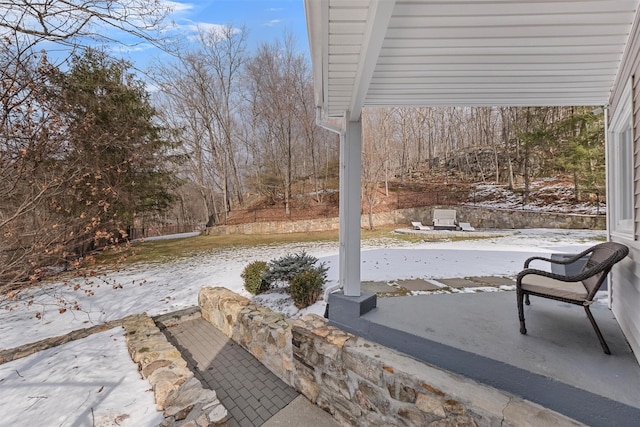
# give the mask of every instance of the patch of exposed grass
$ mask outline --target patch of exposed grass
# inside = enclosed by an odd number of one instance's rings
[[[367,228],[363,228],[361,231],[361,236],[362,240],[370,239],[383,238],[395,238],[400,239],[402,235],[398,234],[394,232],[398,225],[385,225],[383,226],[377,226],[374,230],[370,230]]]
[[[460,236],[455,236],[450,238],[449,240],[455,242],[460,241],[479,240],[492,239],[501,236],[495,236],[497,235],[492,236],[486,235],[478,235],[468,234],[470,235]]]
[[[195,254],[217,249],[253,247],[263,245],[312,242],[325,242],[338,241],[339,234],[338,230],[301,233],[269,234],[239,234],[216,236],[206,236],[202,235],[185,238],[143,241],[130,244],[129,247],[120,247],[113,250],[106,250],[96,256],[96,264],[107,267],[120,263],[126,264],[140,262],[150,263],[157,262],[165,262],[172,259],[187,257]],[[393,226],[385,226],[372,231],[362,229],[361,236],[363,240],[379,238],[396,238],[400,236],[393,233]]]
[[[606,242],[607,240],[607,236],[605,235],[601,235],[603,236],[596,236],[595,238],[591,239],[578,239],[576,240],[580,243],[591,243],[595,240],[596,241],[602,242]]]
[[[394,233],[393,236],[396,239],[412,243],[421,243],[427,240],[424,236],[422,236],[414,234]]]
[[[159,262],[177,258],[187,257],[199,253],[217,249],[250,247],[271,244],[337,240],[338,236],[337,230],[328,232],[262,235],[252,235],[240,234],[216,236],[209,236],[201,235],[193,237],[173,239],[142,241],[133,243],[127,248],[120,248],[103,252],[96,257],[98,264],[109,265],[121,261],[126,263],[143,262]]]

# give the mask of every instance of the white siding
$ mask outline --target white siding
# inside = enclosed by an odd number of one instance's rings
[[[637,15],[623,59],[611,100],[611,110],[608,118],[613,119],[616,109],[621,109],[621,95],[626,84],[633,78],[633,84],[631,89],[632,107],[632,117],[634,142],[634,240],[612,236],[612,240],[628,245],[630,250],[629,257],[615,267],[611,274],[612,310],[640,363],[640,239],[640,175],[640,84],[640,30],[639,26],[640,15]],[[610,188],[610,191],[615,192],[617,188]],[[616,165],[609,165],[610,170]]]
[[[362,106],[500,106],[603,105],[608,101],[639,2],[635,0],[455,0],[305,0],[314,72],[316,103],[328,117],[343,117],[346,111],[358,118]]]

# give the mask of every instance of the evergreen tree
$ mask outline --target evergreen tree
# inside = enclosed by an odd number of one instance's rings
[[[170,188],[172,177],[168,164],[171,148],[167,139],[163,139],[163,129],[154,123],[155,111],[151,105],[143,82],[130,73],[128,63],[111,58],[103,52],[89,49],[81,56],[74,57],[69,73],[58,72],[53,79],[50,94],[59,100],[58,107],[67,127],[68,145],[63,161],[75,167],[74,179],[69,184],[67,199],[59,202],[62,209],[69,215],[91,218],[93,227],[90,232],[96,231],[98,237],[114,237],[113,231],[119,230],[118,237],[124,236],[124,230],[134,225],[134,220],[137,216],[165,210],[171,201]]]
[[[555,123],[554,128],[555,139],[561,143],[562,150],[556,160],[559,167],[563,170],[571,173],[574,183],[574,196],[577,202],[581,197],[581,191],[583,187],[599,194],[603,194],[605,186],[604,143],[604,130],[602,116],[594,114],[591,107],[580,107],[574,109],[573,114]]]

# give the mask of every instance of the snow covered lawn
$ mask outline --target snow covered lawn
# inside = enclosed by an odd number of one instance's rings
[[[223,286],[248,297],[239,274],[249,262],[256,260],[268,261],[286,254],[305,250],[329,266],[327,287],[336,286],[338,275],[338,243],[306,243],[216,250],[161,264],[130,265],[119,271],[93,277],[87,281],[75,279],[69,283],[51,283],[34,292],[33,305],[21,299],[0,312],[0,349],[7,349],[134,314],[145,312],[151,316],[171,312],[196,305],[199,288],[206,286]],[[0,425],[103,425],[137,426],[156,425],[162,420],[155,407],[148,383],[142,379],[128,355],[121,330],[113,329],[14,361],[0,366],[0,404],[3,409]],[[604,231],[570,230],[522,230],[514,236],[468,241],[411,243],[390,239],[363,242],[361,277],[364,282],[423,278],[430,279],[481,276],[514,276],[521,269],[525,259],[534,255],[548,256],[553,252],[575,253],[604,239]],[[260,298],[261,303],[293,316],[309,312],[324,313],[324,301],[299,312],[283,295],[274,294]],[[79,310],[67,310],[60,314],[60,298],[78,304]]]
[[[37,353],[30,356],[0,365],[0,399],[2,410],[0,425],[9,426],[156,426],[163,421],[162,413],[156,410],[152,392],[147,382],[141,379],[136,366],[132,361],[127,351],[122,327],[110,330]]]

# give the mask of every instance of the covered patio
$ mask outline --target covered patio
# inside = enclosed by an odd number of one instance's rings
[[[341,150],[340,185],[340,290],[329,298],[329,322],[433,364],[525,398],[592,426],[636,425],[640,416],[640,366],[607,303],[597,307],[596,317],[610,345],[613,355],[604,355],[583,312],[565,304],[534,299],[526,314],[529,327],[528,336],[519,335],[513,292],[376,299],[373,295],[360,290],[360,245],[362,108],[369,107],[412,106],[602,106],[606,122],[609,103],[623,91],[621,66],[638,31],[638,0],[539,1],[499,0],[488,1],[466,0],[448,2],[429,0],[304,0],[310,41],[318,124],[339,134]]]
[[[514,291],[489,292],[377,298],[376,308],[357,318],[350,319],[347,325],[340,314],[335,313],[333,323],[355,334],[403,352],[423,361],[519,396],[591,426],[636,426],[640,415],[640,367],[610,310],[602,302],[591,308],[613,354],[605,355],[581,307],[533,297],[525,313],[528,327],[528,335],[520,335],[518,327]]]

